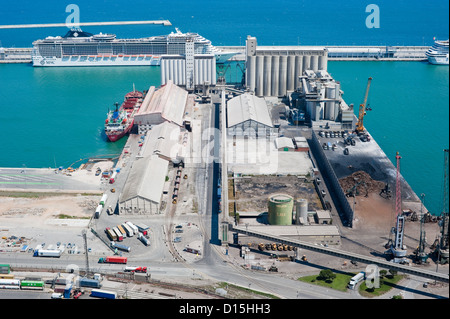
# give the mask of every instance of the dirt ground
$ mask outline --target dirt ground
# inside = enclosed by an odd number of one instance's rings
[[[312,182],[305,182],[305,178],[299,178],[296,176],[252,176],[250,177],[238,178],[234,179],[235,191],[235,196],[237,211],[250,212],[267,212],[268,208],[268,198],[272,195],[280,193],[290,195],[295,199],[300,198],[308,199],[308,204],[309,210],[318,210],[323,209]]]

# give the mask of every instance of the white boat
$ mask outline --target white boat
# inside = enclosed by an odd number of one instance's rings
[[[127,66],[160,65],[162,55],[170,54],[185,55],[185,44],[189,41],[194,41],[194,54],[215,54],[217,63],[224,63],[238,52],[224,52],[213,46],[210,41],[196,33],[183,33],[177,29],[168,35],[131,39],[117,39],[115,34],[91,34],[78,28],[69,30],[65,36],[49,37],[33,42],[32,57],[33,66],[37,67],[58,66]]]
[[[425,53],[428,59],[429,63],[434,64],[445,65],[449,65],[449,40],[445,40],[447,41],[435,41],[435,44],[430,48]]]

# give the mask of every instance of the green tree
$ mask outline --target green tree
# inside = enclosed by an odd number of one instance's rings
[[[329,269],[325,269],[320,271],[318,279],[326,281],[330,281],[331,282],[336,278],[336,274],[334,273]]]

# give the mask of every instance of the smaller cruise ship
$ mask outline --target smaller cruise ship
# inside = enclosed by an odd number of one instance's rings
[[[428,59],[429,63],[434,64],[445,65],[449,65],[449,40],[445,40],[447,41],[435,41],[435,44],[430,48],[425,53]]]

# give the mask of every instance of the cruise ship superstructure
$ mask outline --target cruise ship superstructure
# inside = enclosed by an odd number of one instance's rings
[[[133,39],[117,39],[115,34],[93,34],[77,29],[71,29],[65,36],[49,37],[33,42],[32,58],[33,66],[39,67],[56,66],[133,66],[160,65],[162,55],[172,54],[177,55],[184,54],[186,42],[194,41],[195,54],[215,54],[217,63],[223,63],[236,54],[232,52],[223,52],[212,45],[210,41],[196,33],[183,33],[178,30],[167,35]]]
[[[430,63],[433,64],[449,65],[449,40],[445,40],[447,41],[435,41],[435,44],[425,53]]]

